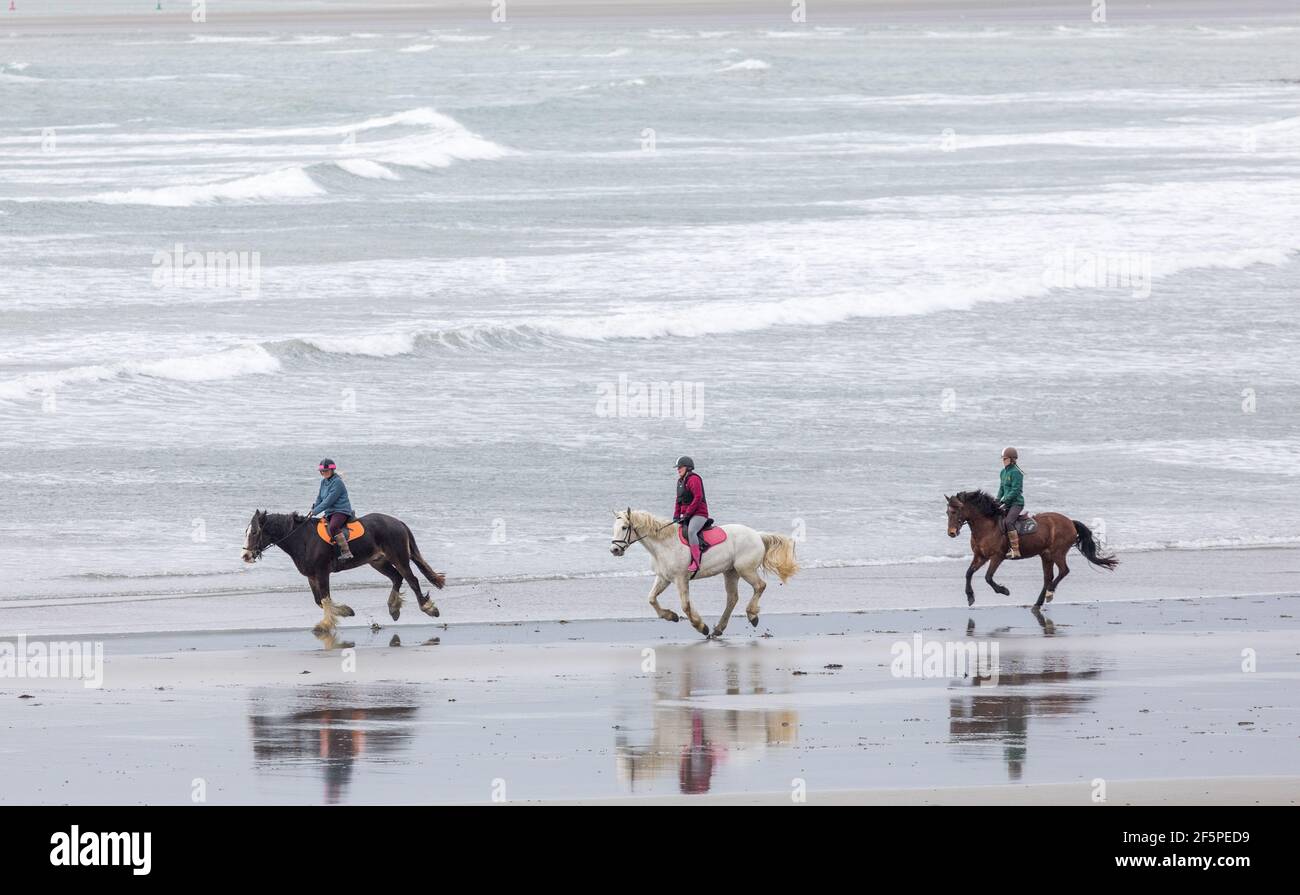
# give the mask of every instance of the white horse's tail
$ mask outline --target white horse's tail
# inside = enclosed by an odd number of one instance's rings
[[[777,574],[783,584],[800,570],[795,555],[795,542],[789,537],[780,534],[764,532],[760,534],[765,550],[764,556],[761,564],[763,569]]]

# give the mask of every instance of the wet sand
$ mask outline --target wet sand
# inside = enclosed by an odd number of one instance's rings
[[[208,803],[491,803],[671,801],[792,803],[803,792],[808,803],[1091,803],[1103,780],[1107,804],[1295,804],[1300,798],[1296,686],[1300,673],[1300,597],[1292,595],[1053,604],[1045,615],[1010,606],[781,616],[764,637],[738,619],[734,638],[704,642],[687,627],[655,620],[399,626],[345,630],[334,643],[320,643],[304,630],[105,635],[104,687],[93,690],[74,680],[4,680],[0,695],[0,751],[6,766],[0,803],[188,803],[201,784]],[[894,649],[915,638],[997,647],[996,676],[899,676]]]
[[[211,589],[175,579],[158,583],[158,592],[124,592],[109,596],[77,593],[70,582],[67,597],[0,600],[0,638],[25,635],[286,629],[302,633],[321,618],[303,578],[285,587],[266,588],[267,572],[291,569],[289,558],[273,551],[256,566],[243,566],[232,549],[231,562],[247,585]],[[1071,555],[1072,572],[1059,588],[1052,610],[1079,603],[1296,593],[1300,582],[1300,548],[1120,551],[1122,565],[1113,574],[1090,567],[1076,554]],[[784,587],[773,581],[761,601],[762,624],[752,632],[743,618],[743,602],[727,634],[735,640],[791,632],[784,619],[794,614],[847,612],[915,608],[965,611],[965,559],[928,563],[804,569]],[[600,619],[654,619],[645,598],[650,586],[648,557],[635,552],[626,558],[627,577],[562,578],[519,581],[467,580],[455,565],[444,566],[450,586],[434,595],[443,621],[457,629],[466,623]],[[357,615],[341,624],[350,631],[376,623],[390,629],[428,623],[409,597],[401,620],[394,624],[386,611],[388,580],[367,567],[331,577],[334,599],[352,606]],[[1032,603],[1042,586],[1041,563],[1032,559],[1003,564],[996,579],[1012,591],[1008,598],[992,592],[981,577],[975,578],[976,611]],[[691,596],[700,612],[712,623],[723,606],[723,583],[717,577],[694,582]],[[678,610],[680,603],[673,587],[660,598],[664,607]],[[688,630],[674,633],[683,640],[696,636]],[[749,588],[741,586],[742,599],[748,600]]]

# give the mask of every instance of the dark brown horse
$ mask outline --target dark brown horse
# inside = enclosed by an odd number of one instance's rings
[[[1111,570],[1119,563],[1114,557],[1100,555],[1091,531],[1087,526],[1060,513],[1046,512],[1032,515],[1039,525],[1035,532],[1019,535],[1020,559],[1041,556],[1044,580],[1035,608],[1052,601],[1056,588],[1069,572],[1065,556],[1075,544],[1090,563]],[[995,582],[993,575],[1009,551],[1009,539],[1001,528],[1000,522],[1003,515],[996,500],[986,492],[976,490],[946,496],[948,534],[955,539],[963,525],[970,524],[973,557],[966,574],[966,594],[969,606],[975,602],[971,583],[972,575],[988,562],[985,578],[990,587],[999,595],[1010,595],[1009,589]],[[1053,564],[1058,571],[1053,577]]]
[[[431,617],[439,617],[439,611],[430,597],[423,592],[411,566],[413,562],[437,589],[445,587],[445,576],[431,568],[421,555],[409,527],[398,519],[384,514],[369,514],[358,519],[364,527],[364,535],[348,542],[354,559],[341,563],[337,560],[335,544],[321,539],[317,532],[318,520],[297,514],[273,514],[260,510],[255,512],[249,525],[242,557],[246,563],[254,563],[268,547],[277,546],[290,556],[300,573],[307,577],[317,604],[324,611],[324,619],[313,630],[318,634],[327,634],[335,630],[335,618],[354,616],[353,609],[343,604],[335,604],[330,597],[329,577],[332,572],[345,571],[367,563],[386,576],[393,583],[387,604],[392,620],[398,620],[402,606],[401,587],[404,580],[418,598],[420,609]]]

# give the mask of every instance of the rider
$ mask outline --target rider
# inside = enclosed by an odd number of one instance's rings
[[[685,531],[692,560],[687,570],[693,575],[699,570],[702,549],[700,535],[701,529],[708,523],[709,515],[702,479],[694,470],[694,461],[688,456],[682,456],[676,462],[678,481],[673,521],[682,525]]]
[[[353,560],[353,556],[348,545],[347,524],[355,515],[352,509],[345,484],[336,471],[336,464],[329,458],[320,461],[318,468],[322,479],[318,496],[308,513],[309,518],[318,514],[327,520],[327,525],[330,536],[339,547],[339,559],[343,561]]]
[[[1002,453],[1003,468],[1000,473],[1000,487],[997,498],[1005,514],[1001,523],[1002,530],[1007,533],[1010,543],[1010,550],[1008,557],[1013,559],[1020,558],[1019,545],[1019,535],[1015,527],[1016,521],[1023,511],[1024,501],[1022,490],[1023,474],[1017,464],[1019,452],[1013,447],[1006,447]]]

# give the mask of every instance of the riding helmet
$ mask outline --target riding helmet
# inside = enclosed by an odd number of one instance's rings
[[[678,468],[685,466],[689,470],[693,470],[695,465],[692,459],[688,456],[683,456],[678,459],[674,465]]]
[[[327,458],[321,460],[317,468],[321,470],[332,469],[337,469],[336,465],[332,459]]]
[[[1013,447],[1006,447],[1002,453],[1002,459],[1010,458],[1014,460],[1018,460],[1018,451]]]

